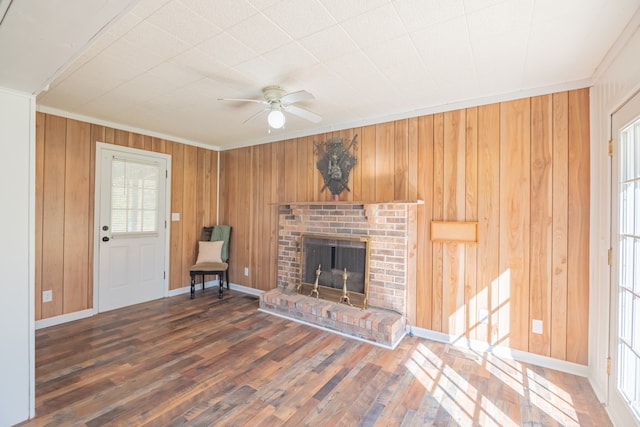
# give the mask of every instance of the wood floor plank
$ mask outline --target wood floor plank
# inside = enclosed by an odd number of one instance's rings
[[[108,312],[85,319],[36,331],[36,417],[19,426],[94,426],[111,425],[142,426],[406,426],[439,425],[612,425],[586,379],[415,337],[406,337],[395,350],[388,350],[257,311],[258,298],[231,291],[218,301],[216,288],[199,291],[194,299],[181,295]]]

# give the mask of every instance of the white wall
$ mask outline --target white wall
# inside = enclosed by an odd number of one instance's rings
[[[607,144],[610,138],[610,116],[640,88],[640,61],[637,56],[640,51],[640,11],[633,18],[620,39],[601,66],[596,75],[591,92],[591,191],[590,294],[589,379],[600,400],[604,402],[608,400],[607,376],[605,370],[608,348],[609,330],[610,272],[607,261],[607,251],[610,246],[610,159],[607,154]]]
[[[0,341],[2,348],[0,352],[0,426],[8,426],[27,419],[32,414],[34,381],[34,349],[33,278],[34,194],[34,169],[35,99],[32,95],[14,92],[0,88],[0,198],[2,205],[0,216]]]

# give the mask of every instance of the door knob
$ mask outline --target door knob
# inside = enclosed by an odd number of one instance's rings
[[[104,242],[108,242],[110,240],[109,237],[105,236],[103,238],[102,236],[102,241]]]

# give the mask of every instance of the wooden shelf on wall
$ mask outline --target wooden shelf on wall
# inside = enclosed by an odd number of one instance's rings
[[[435,242],[453,243],[478,244],[478,222],[439,221],[431,221],[431,240]]]

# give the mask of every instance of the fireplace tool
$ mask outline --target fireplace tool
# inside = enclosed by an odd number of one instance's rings
[[[353,306],[348,295],[347,285],[347,281],[348,277],[346,268],[344,268],[343,279],[343,291],[342,296],[341,296],[339,301],[340,303],[344,302],[350,306]]]
[[[318,285],[320,274],[321,276],[321,265],[320,263],[318,267],[316,270],[316,278],[314,283],[313,288],[309,296],[313,296],[315,293],[316,298],[319,299]]]

